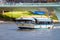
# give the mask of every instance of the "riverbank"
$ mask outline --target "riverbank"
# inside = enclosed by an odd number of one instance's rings
[[[0,21],[0,24],[9,24],[7,23],[11,24],[16,22],[10,21]]]

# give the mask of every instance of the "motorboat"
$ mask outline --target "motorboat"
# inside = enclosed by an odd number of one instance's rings
[[[45,28],[52,29],[54,26],[53,21],[49,18],[19,18],[21,19],[16,19],[16,23],[18,27],[18,28],[23,29],[32,29],[41,28]]]

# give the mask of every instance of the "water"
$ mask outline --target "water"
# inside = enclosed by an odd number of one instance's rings
[[[60,40],[60,29],[59,28],[51,29],[52,30],[46,29],[36,29],[32,30],[34,29],[30,30],[29,29],[23,30],[19,30],[16,25],[17,24],[0,24],[0,40]]]

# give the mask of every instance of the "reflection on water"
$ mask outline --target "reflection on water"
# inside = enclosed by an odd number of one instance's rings
[[[60,40],[60,29],[50,29],[52,30],[48,29],[21,29],[23,30],[16,28],[18,27],[14,24],[0,24],[0,40]]]

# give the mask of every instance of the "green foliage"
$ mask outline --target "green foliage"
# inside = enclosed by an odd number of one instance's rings
[[[55,20],[58,20],[57,16],[55,15],[54,14],[51,18]]]
[[[12,18],[5,15],[3,15],[3,18],[7,20],[10,20]]]
[[[12,18],[5,15],[0,14],[0,19],[7,20],[13,19]]]
[[[24,16],[30,16],[34,14],[30,11],[15,11],[11,12],[7,12],[3,14],[5,15],[12,18],[18,18]]]
[[[2,18],[8,20],[12,19],[19,18],[23,16],[30,16],[34,14],[30,11],[14,11],[12,12],[6,12],[2,15],[3,14],[0,14],[0,18]]]
[[[3,18],[3,16],[4,15],[0,14],[0,18]]]

